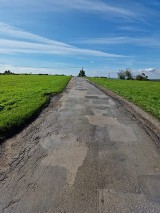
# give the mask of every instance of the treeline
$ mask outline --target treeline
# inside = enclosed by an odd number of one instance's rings
[[[116,74],[118,74],[118,78],[122,80],[138,80],[145,81],[149,80],[148,77],[149,76],[144,75],[146,74],[142,72],[142,73],[135,76],[133,76],[131,69],[127,68],[126,70],[121,70]]]
[[[17,75],[9,70],[6,70],[8,71],[4,71],[3,73],[0,73],[0,75]]]
[[[4,71],[3,73],[0,73],[0,75],[45,75],[46,76],[47,75],[50,75],[46,73],[46,74],[43,73],[39,73],[39,74],[32,74],[32,73],[14,73],[9,70]],[[54,74],[54,76],[67,76],[63,74]],[[50,74],[51,75],[51,74]]]
[[[39,74],[25,73],[14,73],[9,70],[7,70],[2,73],[0,73],[0,75],[47,75],[49,74],[45,74],[39,73]]]

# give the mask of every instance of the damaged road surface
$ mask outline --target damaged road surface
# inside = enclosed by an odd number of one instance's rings
[[[0,151],[0,212],[5,213],[107,213],[124,213],[133,212],[140,213],[160,212],[160,154],[155,144],[146,132],[141,123],[138,121],[116,101],[112,99],[87,81],[81,78],[73,78],[68,85],[66,90],[57,101],[51,101],[50,105],[41,114],[37,119],[19,134],[1,144]]]

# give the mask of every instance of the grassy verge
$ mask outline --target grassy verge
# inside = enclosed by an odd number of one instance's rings
[[[9,134],[17,128],[23,125],[28,120],[32,118],[48,101],[51,94],[56,94],[60,93],[64,89],[71,77],[65,76],[49,76],[27,75],[1,75],[0,78],[0,139],[7,134]]]
[[[160,82],[144,81],[139,81],[133,80],[135,81],[129,80],[117,80],[98,78],[89,78],[89,80],[105,88],[107,88],[113,91],[131,102],[135,103],[135,104],[154,116],[160,120]]]

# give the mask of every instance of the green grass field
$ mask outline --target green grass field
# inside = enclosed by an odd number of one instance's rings
[[[160,82],[148,81],[139,81],[133,80],[135,81],[129,80],[117,80],[98,78],[89,78],[89,80],[93,81],[93,82],[111,90],[128,100],[134,103],[138,106],[140,107],[160,120]]]
[[[21,125],[25,124],[25,122],[38,112],[47,102],[51,94],[56,94],[61,92],[67,84],[71,77],[67,76],[48,76],[42,75],[44,76],[36,75],[0,75],[0,137],[10,132]]]

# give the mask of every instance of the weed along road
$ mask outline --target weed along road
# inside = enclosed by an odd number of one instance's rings
[[[155,143],[146,132],[142,124],[138,121],[116,101],[112,99],[87,81],[81,78],[73,78],[59,99],[55,100],[53,99],[49,105],[34,122],[17,135],[1,144],[0,175],[0,212],[3,213],[101,213],[126,213],[133,212],[140,213],[160,212],[160,154]]]

